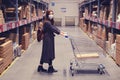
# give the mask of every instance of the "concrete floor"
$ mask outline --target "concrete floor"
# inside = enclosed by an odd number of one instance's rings
[[[53,64],[54,66],[58,71],[59,72],[51,74],[45,73],[38,73],[37,71],[37,67],[39,63],[41,53],[42,45],[41,47],[42,42],[40,42],[40,43],[35,40],[29,47],[21,57],[17,58],[5,72],[0,76],[0,80],[120,80],[120,67],[118,67],[112,59],[107,55],[105,55],[105,53],[100,47],[96,45],[96,43],[87,36],[80,28],[76,27],[60,27],[61,30],[68,32],[68,33],[73,39],[76,44],[76,45],[79,49],[80,52],[87,52],[87,53],[91,52],[95,52],[99,53],[100,57],[101,58],[93,59],[87,59],[86,62],[92,62],[104,65],[106,69],[105,70],[105,74],[102,75],[95,73],[94,69],[95,70],[97,69],[93,68],[93,71],[84,72],[77,73],[72,77],[69,72],[70,61],[74,56],[73,57],[73,52],[70,41],[62,36],[56,36],[55,40],[56,52],[56,57]],[[44,66],[47,70],[48,66],[47,64],[46,64]],[[67,72],[65,73],[64,74],[64,69]],[[88,65],[90,69],[92,67]],[[83,67],[84,69],[84,66]]]

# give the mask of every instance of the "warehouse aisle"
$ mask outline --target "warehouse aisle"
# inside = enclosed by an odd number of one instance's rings
[[[45,73],[38,73],[37,70],[37,66],[38,66],[41,53],[41,48],[42,48],[41,44],[43,43],[40,43],[35,40],[29,47],[21,57],[16,59],[10,67],[0,76],[0,80],[119,80],[120,76],[117,74],[120,74],[120,67],[118,67],[112,59],[107,55],[105,55],[105,53],[100,47],[96,45],[96,43],[87,36],[80,28],[76,27],[65,27],[63,28],[59,28],[62,30],[68,32],[68,33],[74,40],[76,44],[80,51],[81,52],[97,52],[100,54],[100,58],[99,59],[91,60],[87,60],[88,62],[91,61],[96,63],[100,63],[104,64],[106,68],[105,73],[106,74],[101,75],[93,73],[83,73],[75,74],[75,76],[74,77],[70,76],[69,71],[69,64],[70,60],[74,57],[73,54],[72,48],[70,43],[69,39],[67,39],[62,36],[56,36],[55,40],[56,42],[55,47],[56,45],[56,58],[54,61],[54,67],[59,71],[56,73],[51,74]],[[48,66],[47,64],[46,64],[44,66],[47,70]],[[64,72],[65,71],[67,72]]]

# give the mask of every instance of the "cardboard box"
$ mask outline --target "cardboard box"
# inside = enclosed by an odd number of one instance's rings
[[[1,54],[5,52],[5,51],[11,47],[12,47],[12,41],[10,40],[6,42],[1,45],[0,46],[0,52]]]
[[[100,40],[101,39],[102,29],[102,27],[100,26],[98,27],[97,36]]]
[[[10,41],[11,39],[14,44],[14,42],[18,43],[18,37],[17,33],[10,33],[9,37]]]
[[[22,37],[22,49],[26,50],[28,48],[29,44],[29,33],[25,33]]]
[[[105,41],[106,39],[106,32],[105,27],[102,32],[101,39]]]
[[[86,34],[87,30],[87,25],[85,23],[83,26],[83,30]]]
[[[118,50],[116,50],[116,59],[115,60],[118,65],[120,65],[120,51]]]
[[[3,59],[3,62],[0,66],[0,73],[1,73],[12,63],[13,59],[13,50],[12,41],[10,40],[6,42],[1,45],[0,46],[0,57],[4,58]]]
[[[120,50],[120,43],[116,43],[116,50]]]
[[[3,62],[3,58],[0,58],[0,66]]]
[[[120,43],[120,35],[116,35],[116,42],[119,43]]]
[[[4,18],[0,18],[0,24],[4,24],[5,22]]]
[[[3,71],[5,70],[5,68],[2,63],[0,66],[0,74],[4,72]]]
[[[108,40],[110,45],[114,43],[114,35],[112,33],[108,33]]]
[[[35,40],[37,38],[37,34],[35,30],[32,35],[32,38]]]
[[[5,43],[5,39],[7,39],[5,37],[1,37],[0,40],[0,45],[4,43]]]

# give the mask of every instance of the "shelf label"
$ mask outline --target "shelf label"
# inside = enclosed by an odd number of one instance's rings
[[[7,30],[13,29],[12,28],[12,23],[7,23]]]
[[[12,27],[14,30],[15,26],[15,23],[12,23]]]
[[[3,31],[7,31],[7,25],[5,24],[3,24]]]
[[[27,20],[23,20],[25,21],[25,24],[27,24]]]
[[[112,27],[112,21],[108,21],[108,26],[111,27]]]
[[[3,25],[0,25],[0,33],[3,32]]]
[[[19,21],[16,21],[15,23],[15,27],[19,27],[20,23],[19,25]]]
[[[120,22],[117,22],[116,25],[116,29],[120,29]]]
[[[22,21],[19,21],[19,23],[20,25],[18,26],[22,26]]]
[[[105,20],[105,25],[108,26],[108,22],[109,21]]]

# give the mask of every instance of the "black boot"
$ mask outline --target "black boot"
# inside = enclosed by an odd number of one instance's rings
[[[44,66],[38,66],[38,67],[37,71],[40,72],[47,72],[47,70],[42,67]]]
[[[53,68],[53,66],[49,66],[48,71],[48,73],[59,72]]]

